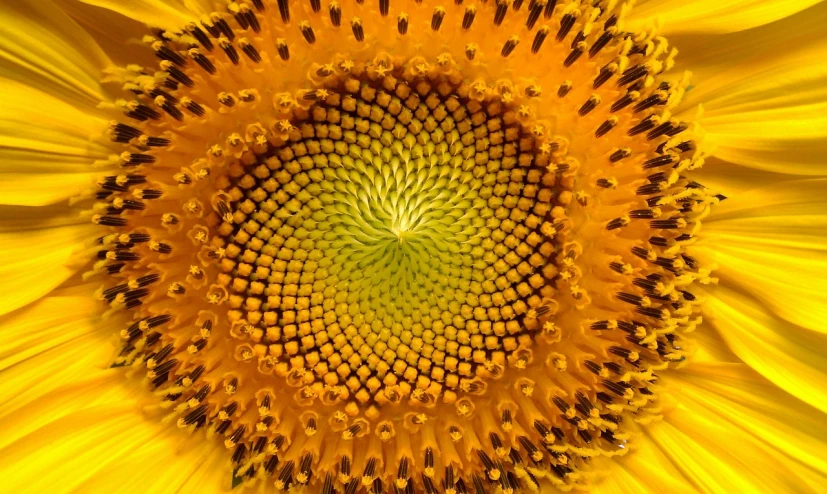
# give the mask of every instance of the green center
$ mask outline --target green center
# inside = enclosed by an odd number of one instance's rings
[[[234,203],[234,209],[248,213],[231,238],[240,253],[235,276],[246,280],[243,296],[259,300],[246,305],[246,319],[266,332],[261,343],[283,345],[286,355],[310,355],[309,364],[325,359],[335,369],[345,363],[364,383],[385,364],[411,381],[421,374],[440,380],[453,373],[459,380],[474,377],[476,365],[503,361],[505,356],[531,343],[523,319],[530,309],[540,306],[555,271],[546,269],[554,249],[549,205],[554,195],[554,176],[534,153],[532,138],[524,133],[513,112],[503,104],[482,105],[452,92],[428,90],[385,93],[364,81],[358,94],[332,93],[309,109],[309,118],[285,130],[285,143],[248,174],[234,181],[245,197]]]

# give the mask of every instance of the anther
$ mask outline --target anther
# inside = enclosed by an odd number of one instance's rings
[[[277,0],[280,15],[283,22],[286,23],[290,21],[289,0]]]
[[[519,38],[515,35],[508,39],[505,43],[501,51],[501,56],[508,57],[513,51],[519,43]]]
[[[475,19],[477,8],[473,5],[466,7],[464,13],[462,23],[462,29],[466,30],[470,29]]]
[[[599,138],[606,134],[618,125],[618,118],[613,116],[604,121],[598,128],[595,133],[595,137]]]
[[[582,54],[585,48],[585,43],[581,42],[574,48],[572,50],[563,63],[564,67],[570,67],[573,63],[577,61]]]
[[[360,18],[356,17],[351,20],[352,32],[357,42],[361,42],[364,41],[364,32],[362,22]]]
[[[193,23],[190,25],[188,30],[193,36],[203,47],[209,51],[212,51],[214,46],[212,42],[203,30]]]
[[[601,102],[599,95],[592,94],[588,100],[578,109],[578,114],[581,116],[585,116],[597,106]]]
[[[239,40],[239,45],[244,53],[247,55],[250,60],[256,63],[260,62],[262,59],[259,53],[256,48],[245,39]]]
[[[439,31],[446,12],[443,7],[440,6],[435,8],[432,15],[431,24],[431,28],[434,32]]]
[[[495,26],[500,26],[502,23],[508,10],[511,0],[496,0],[497,5],[495,13],[494,22]]]
[[[379,0],[379,11],[381,16],[385,17],[388,15],[389,11],[390,0]]]
[[[276,44],[277,50],[281,59],[285,61],[289,60],[290,56],[288,46],[285,40],[281,38],[276,40]]]
[[[652,129],[656,126],[657,118],[656,116],[650,115],[650,116],[641,121],[637,124],[629,129],[630,130],[626,133],[630,136],[634,136]]]
[[[299,28],[304,38],[308,44],[314,44],[316,40],[315,34],[309,22],[305,21],[300,23]]]
[[[165,60],[171,62],[180,67],[184,67],[186,64],[186,60],[179,54],[171,50],[160,41],[153,44],[156,56],[162,60]]]
[[[571,29],[574,25],[576,20],[576,16],[570,13],[567,13],[561,18],[560,27],[557,33],[556,38],[558,42],[562,41],[567,35]]]
[[[333,0],[329,5],[329,14],[331,22],[334,27],[339,27],[341,24],[341,16],[342,12],[339,3],[335,0]]]
[[[589,57],[592,58],[599,53],[599,51],[609,43],[613,39],[615,34],[613,30],[608,30],[603,33],[598,38],[590,48],[589,53]]]
[[[538,53],[548,35],[550,31],[549,27],[544,25],[536,32],[532,44],[531,48],[531,52],[534,54]]]
[[[526,22],[527,29],[531,30],[539,18],[545,6],[539,1],[535,0],[530,3],[528,15]]]
[[[205,56],[197,49],[193,48],[194,49],[190,49],[188,53],[193,60],[206,71],[210,74],[216,74],[216,68],[209,58]]]
[[[397,29],[400,35],[406,35],[408,28],[408,16],[403,13],[398,16],[397,23]]]
[[[238,65],[240,60],[239,55],[235,47],[228,39],[224,38],[219,38],[219,46],[222,48],[229,59],[234,65]]]
[[[644,65],[636,65],[625,70],[622,74],[620,78],[617,82],[618,86],[623,86],[628,84],[648,74],[648,68]]]

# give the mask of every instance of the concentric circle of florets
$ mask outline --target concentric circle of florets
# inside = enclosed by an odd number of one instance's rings
[[[163,30],[145,39],[160,60],[158,71],[134,66],[112,72],[135,97],[115,102],[126,116],[108,131],[117,148],[110,161],[125,170],[101,180],[93,220],[111,231],[98,241],[96,269],[115,281],[100,291],[100,299],[135,318],[121,333],[124,347],[115,363],[141,370],[177,426],[220,437],[229,450],[236,481],[288,490],[309,486],[315,492],[507,492],[583,486],[596,473],[588,466],[597,458],[624,454],[634,420],[650,420],[658,414],[656,373],[684,359],[684,337],[699,321],[692,283],[712,281],[688,252],[700,220],[719,199],[685,175],[702,164],[690,125],[670,118],[687,82],[662,76],[674,57],[661,37],[622,30],[626,4],[503,0],[476,5],[378,1],[375,5],[257,0],[230,2],[226,10],[172,32]]]

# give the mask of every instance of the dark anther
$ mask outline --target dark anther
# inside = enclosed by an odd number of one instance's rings
[[[299,27],[300,31],[301,31],[304,38],[308,44],[314,44],[316,40],[315,34],[311,26],[307,23],[302,23]]]
[[[476,13],[476,6],[468,6],[465,10],[462,22],[462,29],[466,30],[470,29],[474,21]]]
[[[590,48],[589,53],[589,57],[592,58],[604,47],[613,39],[614,35],[612,32],[606,31],[600,36]]]
[[[174,118],[179,121],[183,120],[184,116],[180,109],[177,108],[172,102],[164,100],[164,101],[161,107],[165,112]]]
[[[637,195],[652,195],[661,192],[661,188],[659,183],[651,183],[639,187],[635,190]]]
[[[381,16],[385,17],[387,16],[389,12],[389,8],[390,0],[379,0],[379,9]]]
[[[614,75],[615,71],[611,69],[607,66],[604,66],[601,70],[598,75],[593,82],[593,88],[596,89],[603,85],[606,82]]]
[[[329,6],[329,13],[331,21],[334,27],[339,27],[341,23],[341,8],[338,3],[332,2]]]
[[[249,21],[244,12],[240,11],[234,15],[235,21],[239,24],[242,29],[248,29],[249,27]]]
[[[497,0],[497,7],[495,12],[494,23],[497,27],[501,25],[507,12],[509,3],[508,0]]]
[[[167,72],[171,77],[180,83],[188,87],[193,87],[194,83],[190,77],[188,76],[177,67],[173,65],[170,65]]]
[[[252,61],[256,63],[260,62],[262,60],[260,54],[254,46],[249,43],[245,42],[246,43],[240,43],[242,50],[248,57]]]
[[[282,21],[286,23],[290,21],[289,0],[277,0],[279,11]]]
[[[562,17],[560,27],[556,36],[558,42],[563,40],[569,32],[574,25],[576,20],[576,16],[571,14],[567,14]]]
[[[445,16],[445,10],[440,7],[436,7],[433,12],[431,22],[431,29],[434,31],[439,31],[440,28]]]
[[[515,37],[513,37],[506,41],[501,51],[501,56],[508,57],[513,51],[520,41]]]
[[[213,19],[216,27],[220,30],[221,34],[227,38],[231,41],[235,38],[235,35],[228,23],[223,19],[217,18]]]
[[[536,33],[534,39],[532,43],[531,51],[534,55],[539,51],[548,35],[550,29],[546,26],[542,26]]]
[[[180,67],[186,66],[186,61],[184,57],[165,46],[162,45],[155,50],[156,56],[161,59],[169,61]]]
[[[255,33],[260,33],[261,27],[259,22],[254,12],[250,10],[248,10],[244,13],[250,27]]]
[[[212,42],[203,30],[197,26],[193,25],[189,32],[190,32],[202,46],[209,51],[212,51],[214,46]]]
[[[581,116],[585,116],[596,107],[599,102],[599,98],[595,96],[591,96],[578,110],[578,114]]]
[[[611,154],[609,158],[610,162],[615,163],[631,155],[631,151],[627,148],[622,148],[615,151]]]
[[[199,104],[193,101],[189,101],[183,106],[188,110],[197,116],[203,116],[206,112],[203,107]]]
[[[236,49],[235,46],[230,43],[220,43],[222,48],[227,56],[234,65],[238,65],[240,58]]]
[[[679,227],[677,218],[672,219],[662,220],[654,220],[650,222],[651,228],[656,229],[676,229]]]
[[[629,92],[619,99],[615,101],[610,108],[610,111],[613,113],[618,111],[624,108],[630,104],[635,101],[636,97]]]
[[[657,94],[654,94],[649,96],[641,101],[635,106],[633,111],[636,113],[652,107],[658,105],[664,104],[666,101]]]
[[[195,62],[210,74],[216,74],[216,69],[213,63],[205,56],[199,52],[191,52],[191,56]]]
[[[534,1],[530,4],[529,11],[526,23],[526,26],[529,30],[533,28],[540,16],[543,10],[544,6],[539,2]]]
[[[617,82],[618,86],[623,86],[632,82],[648,74],[648,68],[644,65],[636,65],[625,70],[620,78]]]
[[[148,119],[152,119],[156,120],[161,118],[162,114],[156,110],[145,105],[141,104],[137,104],[135,108],[126,114],[129,117],[140,121],[144,121]]]
[[[397,22],[397,27],[399,34],[406,35],[408,28],[408,17],[403,14],[399,14]]]
[[[669,154],[665,154],[648,160],[643,163],[643,169],[649,169],[671,164],[675,159],[674,155]]]
[[[654,116],[650,115],[650,116],[642,120],[637,124],[629,129],[630,130],[626,133],[630,136],[634,136],[652,129],[656,126],[656,121]]]
[[[360,42],[364,41],[364,33],[363,26],[361,20],[357,19],[353,19],[351,22],[352,31],[356,41]]]
[[[615,218],[607,223],[606,228],[606,230],[614,230],[622,227],[627,224],[626,221],[622,218]]]
[[[321,0],[310,0],[311,9],[316,13],[320,12],[321,8]]]
[[[287,44],[283,39],[279,39],[276,44],[279,55],[282,60],[286,61],[290,59],[289,49]]]
[[[215,38],[219,37],[221,33],[219,29],[215,26],[206,22],[202,21],[202,25],[210,34],[212,36]]]
[[[611,130],[617,125],[617,120],[610,119],[603,122],[598,128],[595,133],[595,137],[601,137],[607,133]]]
[[[578,47],[574,48],[564,61],[564,67],[569,67],[575,62],[579,59],[583,52],[582,48],[578,44]]]
[[[254,7],[260,12],[264,12],[265,8],[263,0],[252,0]]]

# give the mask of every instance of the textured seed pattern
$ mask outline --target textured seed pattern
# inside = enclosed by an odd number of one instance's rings
[[[655,420],[660,412],[658,374],[685,360],[691,331],[701,322],[693,286],[716,281],[690,252],[702,218],[723,198],[690,178],[703,161],[694,126],[670,114],[688,85],[686,78],[668,76],[676,52],[655,31],[625,32],[626,3],[539,0],[433,4],[397,0],[369,2],[254,0],[237,2],[177,31],[158,31],[144,39],[159,60],[158,70],[131,65],[110,72],[127,95],[110,106],[125,115],[107,130],[114,154],[102,164],[123,169],[100,180],[89,216],[107,232],[96,242],[93,272],[106,280],[98,294],[111,315],[126,313],[122,350],[113,364],[144,375],[169,420],[188,431],[204,430],[227,446],[235,482],[315,492],[541,492],[587,486],[609,458],[627,453],[637,422]]]

